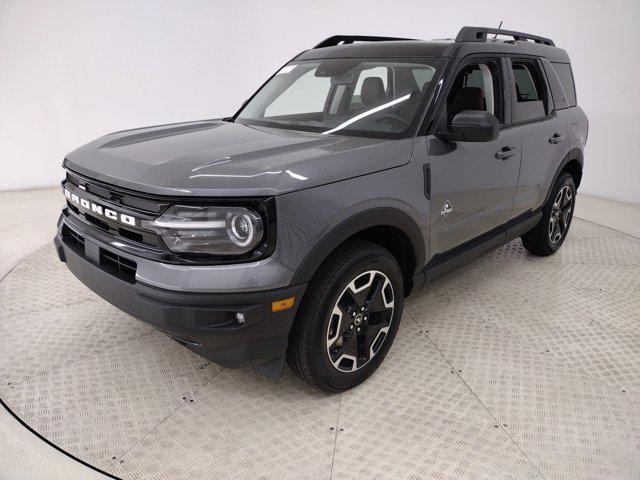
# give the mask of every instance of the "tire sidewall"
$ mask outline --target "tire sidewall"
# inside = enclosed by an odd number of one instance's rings
[[[310,353],[313,360],[312,365],[313,375],[329,385],[332,389],[341,390],[348,389],[362,382],[373,373],[384,359],[392,344],[398,330],[403,310],[403,283],[400,268],[391,255],[376,252],[358,255],[342,269],[324,297],[325,301],[319,312],[320,316],[314,324],[311,339]],[[359,275],[369,270],[378,270],[387,276],[393,287],[394,301],[394,311],[388,333],[380,350],[365,366],[353,372],[343,372],[336,369],[330,361],[326,349],[326,333],[333,308],[342,293],[349,283]]]

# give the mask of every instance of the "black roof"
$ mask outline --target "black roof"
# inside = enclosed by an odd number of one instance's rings
[[[551,61],[569,63],[569,57],[563,49],[557,48],[551,39],[519,32],[480,27],[463,27],[455,39],[432,40],[428,41],[387,37],[337,35],[324,40],[315,47],[298,55],[295,60],[361,57],[361,58],[438,57],[461,57],[473,53],[497,53],[526,54],[546,57]],[[489,38],[490,33],[511,37],[507,39]]]

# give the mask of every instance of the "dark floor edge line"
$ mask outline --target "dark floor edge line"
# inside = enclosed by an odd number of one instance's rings
[[[597,225],[602,227],[619,233],[626,236],[636,239],[640,239],[640,237],[637,236],[617,229],[607,225],[605,225],[596,221],[587,219],[577,216],[574,217],[578,219],[592,224]]]
[[[51,447],[75,461],[109,478],[117,480],[123,480],[119,477],[117,477],[94,466],[67,452],[46,438],[31,427],[9,408],[7,404],[0,398],[0,403],[5,410],[20,424],[34,435]]]
[[[425,336],[430,344],[438,351],[438,353],[450,367],[452,372],[462,381],[465,386],[477,400],[485,411],[487,412],[512,443],[529,463],[535,471],[539,474],[542,479],[546,478],[542,472],[525,451],[519,445],[502,424],[485,404],[482,400],[460,374],[452,363],[444,354],[438,346],[428,334],[426,329],[409,313],[410,318],[419,330],[423,331]]]
[[[150,431],[137,441],[128,449],[123,454],[116,456],[115,462],[118,462],[132,452],[137,447],[142,444],[144,440],[153,434],[164,423],[187,404],[185,400],[174,409],[164,418],[153,427]],[[198,394],[208,386],[226,369],[220,368],[221,369],[190,396],[190,399],[194,399]]]
[[[340,422],[340,415],[342,399],[342,391],[339,395],[339,404],[337,416],[336,421],[335,433],[334,438],[334,446],[333,450],[331,467],[329,480],[333,480],[333,475],[335,460],[335,458],[337,447],[338,434]]]

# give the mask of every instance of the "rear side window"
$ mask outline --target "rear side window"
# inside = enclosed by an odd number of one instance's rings
[[[573,76],[570,64],[562,63],[551,63],[563,87],[568,103],[570,107],[574,107],[577,105],[575,88]]]
[[[526,61],[512,60],[512,67],[515,86],[514,122],[521,122],[529,121],[545,117],[547,112],[545,103],[546,89],[537,63],[533,61]]]
[[[555,109],[559,110],[568,108],[569,106],[563,86],[551,64],[546,58],[541,58],[543,67],[551,92]]]

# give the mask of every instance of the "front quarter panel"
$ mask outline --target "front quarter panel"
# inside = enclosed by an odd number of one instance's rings
[[[428,201],[424,194],[423,166],[414,160],[401,166],[378,172],[284,195],[277,197],[278,223],[278,245],[274,254],[282,264],[296,272],[293,282],[308,281],[307,275],[302,273],[301,268],[308,260],[319,266],[325,258],[326,248],[321,248],[329,238],[334,246],[337,238],[347,239],[358,226],[371,226],[372,219],[378,220],[377,226],[394,222],[398,228],[402,228],[412,241],[420,269],[423,265],[428,247],[425,241],[429,214]],[[404,143],[405,151],[403,155],[411,155],[413,139],[398,140]],[[357,219],[365,217],[367,221],[358,223]],[[341,228],[351,222],[350,228]],[[336,236],[336,231],[345,232]]]

